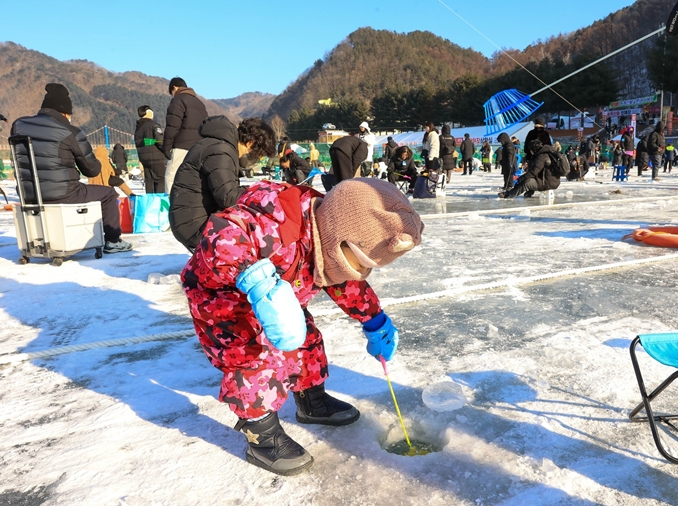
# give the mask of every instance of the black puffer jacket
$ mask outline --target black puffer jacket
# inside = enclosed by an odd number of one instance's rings
[[[535,178],[539,183],[538,191],[543,191],[551,189],[557,189],[560,184],[560,177],[555,176],[552,172],[550,168],[552,164],[549,153],[555,153],[552,146],[548,145],[544,145],[534,156],[526,172],[525,177],[528,178]]]
[[[659,153],[663,153],[666,145],[666,141],[663,133],[664,127],[664,123],[661,121],[657,123],[654,131],[650,133],[647,139],[647,151],[650,155],[654,155]]]
[[[298,156],[295,151],[288,155],[290,163],[289,169],[285,169],[294,172],[298,170],[302,171],[306,179],[311,171],[311,165],[304,159]]]
[[[127,169],[127,163],[128,157],[124,147],[121,143],[116,143],[113,149],[113,152],[111,157],[113,162],[115,166],[115,175],[119,176],[124,173]]]
[[[515,156],[515,146],[508,135],[504,132],[498,136],[498,140],[502,145],[502,156],[501,160],[502,174],[510,174],[513,167]]]
[[[172,231],[176,239],[188,248],[194,249],[200,241],[205,224],[211,214],[234,205],[243,190],[239,185],[239,177],[238,136],[236,126],[224,116],[213,116],[204,121],[199,131],[203,139],[191,148],[177,172],[171,189],[169,218]]]
[[[163,150],[169,159],[171,150],[175,148],[188,150],[194,145],[201,140],[199,129],[202,123],[208,116],[205,106],[197,97],[194,91],[190,88],[185,88],[181,87],[175,94],[168,107],[166,118],[166,126],[164,134]]]
[[[450,134],[451,130],[449,125],[444,125],[442,128],[442,133],[440,137],[440,152],[443,164],[443,170],[450,170],[455,168],[455,159],[453,155],[456,149],[456,139]]]
[[[623,151],[634,151],[635,148],[634,143],[634,136],[628,131],[623,134],[621,141],[621,143]]]
[[[48,202],[61,199],[76,191],[79,185],[80,174],[78,170],[86,177],[94,177],[100,174],[101,165],[94,155],[91,146],[82,130],[74,126],[60,113],[52,109],[45,108],[40,110],[36,116],[19,118],[14,123],[11,130],[12,134],[29,136],[32,140],[43,202]],[[23,188],[28,202],[35,202],[35,193],[26,150],[21,146],[17,146],[18,163],[21,169],[21,177],[24,182]]]
[[[150,118],[142,118],[137,121],[134,136],[138,154],[139,160],[143,165],[148,167],[165,164],[167,159],[162,150],[163,140],[163,130],[161,126]]]
[[[529,145],[532,140],[536,139],[540,140],[543,145],[550,145],[552,144],[550,136],[543,127],[534,127],[526,136],[524,144],[525,148],[525,157],[526,161],[531,160],[532,154],[529,150]]]

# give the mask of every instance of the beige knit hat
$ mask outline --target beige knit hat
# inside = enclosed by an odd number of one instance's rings
[[[383,180],[368,178],[353,178],[336,185],[324,198],[315,200],[312,212],[315,266],[314,281],[317,286],[330,286],[350,280],[366,279],[372,268],[385,266],[421,243],[421,236],[424,226],[408,200],[393,184]],[[341,249],[342,242],[349,246],[360,263],[369,269],[362,273],[351,267]]]

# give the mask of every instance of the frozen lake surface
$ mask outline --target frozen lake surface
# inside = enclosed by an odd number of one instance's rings
[[[628,413],[640,401],[627,347],[637,334],[678,329],[677,260],[659,258],[676,252],[622,240],[623,236],[644,225],[677,223],[678,176],[670,175],[657,183],[633,176],[629,183],[612,184],[610,170],[589,181],[561,184],[552,207],[538,198],[497,199],[501,176],[495,173],[465,177],[455,174],[444,198],[412,201],[426,221],[423,244],[369,278],[401,334],[401,345],[389,369],[409,435],[440,450],[424,456],[405,457],[383,450],[403,438],[381,365],[366,353],[361,327],[336,311],[330,299],[320,296],[309,306],[324,336],[331,368],[327,389],[358,406],[362,418],[352,426],[337,428],[296,424],[291,399],[280,412],[286,431],[313,454],[315,462],[309,473],[285,479],[245,463],[246,438],[232,429],[237,418],[215,399],[222,376],[206,360],[194,336],[77,352],[49,358],[0,365],[0,505],[306,505],[673,505],[678,504],[678,468],[660,457],[647,426],[628,422]],[[83,252],[57,268],[39,259],[20,267],[11,212],[0,212],[0,356],[113,339],[192,329],[184,296],[178,284],[148,284],[149,273],[178,274],[189,256],[169,233],[126,237],[136,246],[132,252],[95,259],[92,251]],[[520,282],[530,276],[642,259],[659,261],[529,283]],[[655,385],[671,372],[641,351],[640,358],[648,385]],[[445,404],[448,381],[460,386],[465,405]],[[676,388],[666,390],[657,408],[678,411]],[[1,182],[10,199],[17,200],[11,181]],[[497,281],[502,288],[478,291],[478,286]]]

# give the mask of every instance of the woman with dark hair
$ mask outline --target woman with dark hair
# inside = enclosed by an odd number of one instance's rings
[[[225,116],[213,116],[206,119],[199,128],[202,140],[191,148],[177,172],[170,194],[170,205],[169,220],[172,231],[176,239],[192,251],[202,239],[202,232],[211,214],[233,206],[244,189],[239,183],[240,168],[247,168],[263,156],[274,156],[276,152],[275,135],[271,127],[260,118],[249,118],[242,121],[237,127]]]
[[[449,125],[444,125],[442,128],[442,133],[440,137],[440,156],[442,160],[442,168],[446,175],[446,181],[449,182],[454,168],[456,168],[456,139],[451,134],[451,129]]]
[[[406,146],[400,146],[395,150],[395,154],[388,163],[387,172],[388,181],[394,184],[399,180],[404,179],[403,176],[408,176],[410,179],[409,187],[412,191],[417,175],[412,152],[410,148]]]

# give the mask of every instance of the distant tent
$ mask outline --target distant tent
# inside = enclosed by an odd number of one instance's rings
[[[534,128],[534,122],[522,122],[510,126],[503,130],[490,135],[485,135],[485,126],[477,126],[452,129],[451,134],[457,141],[458,145],[464,138],[464,134],[468,133],[471,139],[476,146],[480,147],[485,140],[489,140],[490,144],[496,145],[500,144],[496,138],[504,131],[509,137],[516,136],[523,144],[528,132]],[[390,135],[399,146],[406,145],[410,147],[416,147],[421,146],[424,134],[424,131],[408,132],[396,134],[378,136],[375,145],[383,145],[387,143],[387,139]]]

